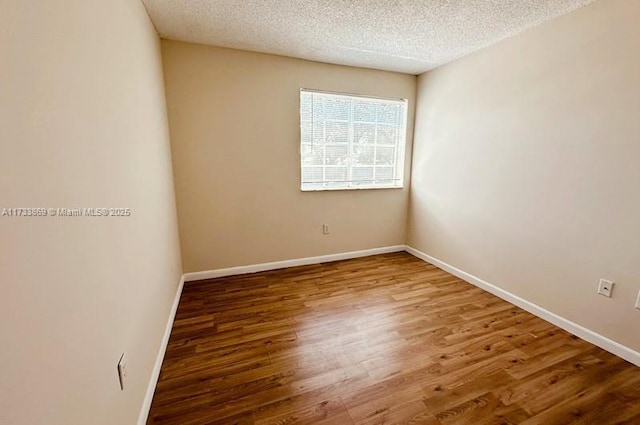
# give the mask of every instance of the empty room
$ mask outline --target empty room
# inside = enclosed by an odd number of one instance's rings
[[[431,425],[640,425],[640,0],[298,0],[0,0],[0,332],[0,425],[426,424]]]

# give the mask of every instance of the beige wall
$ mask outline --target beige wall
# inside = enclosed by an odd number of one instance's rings
[[[409,99],[409,122],[412,123],[416,80],[414,76],[325,64],[268,55],[162,40],[163,55],[183,262],[186,272],[200,271],[386,246],[404,243],[408,192],[408,160],[404,189],[316,192],[301,192],[299,186],[299,89],[306,88]],[[408,128],[407,158],[410,158],[412,128]],[[331,235],[322,235],[322,223],[330,224]]]
[[[419,81],[408,243],[418,249],[634,349],[640,350],[640,312],[633,307],[640,283],[640,1],[608,0],[599,2],[420,77]],[[617,282],[612,300],[595,294],[599,277],[611,278]]]
[[[135,425],[181,274],[159,40],[139,0],[109,0],[22,1],[0,0],[0,207],[131,207],[131,218],[68,217],[20,218],[0,217],[0,395],[0,423],[15,425]],[[129,360],[129,379],[125,392],[120,392],[115,365],[125,350]]]

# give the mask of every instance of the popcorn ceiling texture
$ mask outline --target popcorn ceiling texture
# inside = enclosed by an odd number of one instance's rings
[[[160,36],[164,38],[287,56],[323,62],[395,71],[412,74],[422,73],[593,2],[592,0],[326,0],[143,0]]]

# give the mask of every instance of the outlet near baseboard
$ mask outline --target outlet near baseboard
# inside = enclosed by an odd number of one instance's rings
[[[613,286],[614,288],[615,283],[611,281],[604,279],[600,279],[598,289],[598,294],[611,298],[612,296]]]

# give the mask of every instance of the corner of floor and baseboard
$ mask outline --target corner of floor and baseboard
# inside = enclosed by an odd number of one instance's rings
[[[185,281],[184,274],[180,280],[176,292],[173,303],[170,310],[163,337],[160,344],[146,393],[138,418],[137,425],[145,425],[147,421],[156,387],[159,377],[164,358],[168,344],[176,314],[183,289]]]
[[[488,282],[447,263],[407,245],[405,250],[412,255],[441,269],[510,303],[583,339],[640,367],[640,353],[634,350],[580,325],[554,313]]]
[[[288,260],[226,268],[197,272],[185,273],[184,278],[185,282],[201,280],[266,271],[292,267],[351,259],[387,253],[406,251],[406,245],[395,245],[391,246],[383,247],[347,252]]]

